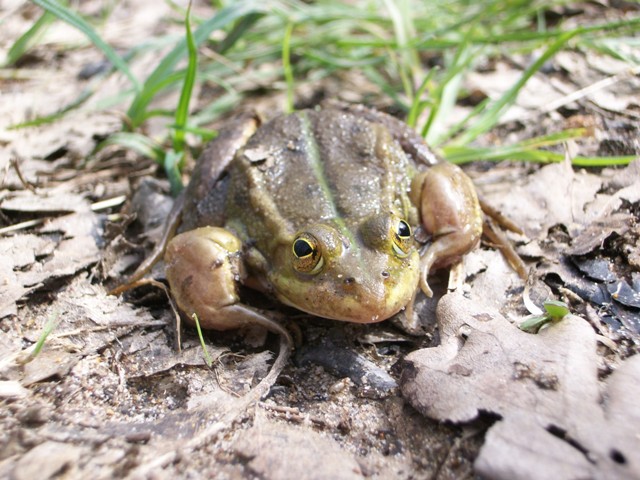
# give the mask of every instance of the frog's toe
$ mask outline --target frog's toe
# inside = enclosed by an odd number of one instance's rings
[[[433,297],[433,292],[428,284],[427,279],[426,280],[427,275],[423,275],[421,278],[420,283],[420,287],[423,293],[429,298]]]
[[[429,298],[433,297],[433,292],[428,284],[427,280],[429,272],[434,260],[433,256],[428,253],[421,259],[420,268],[420,280],[419,284],[420,288],[425,295]]]

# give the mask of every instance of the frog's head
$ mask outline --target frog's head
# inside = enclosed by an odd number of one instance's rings
[[[395,215],[386,213],[371,216],[353,225],[347,225],[338,221],[311,225],[297,232],[290,243],[278,249],[273,270],[270,275],[271,282],[279,299],[287,304],[311,314],[331,319],[362,323],[370,323],[388,319],[408,304],[416,291],[419,277],[419,258],[408,223]]]

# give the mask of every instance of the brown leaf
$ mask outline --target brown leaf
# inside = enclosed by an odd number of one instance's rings
[[[123,343],[123,350],[128,354],[122,359],[122,364],[129,378],[155,375],[181,365],[200,366],[206,365],[202,346],[198,344],[188,346],[184,344],[180,353],[170,346],[164,333],[140,337],[136,336]],[[229,348],[206,346],[214,362],[224,353],[228,351]],[[131,350],[131,340],[144,342],[144,346],[141,344],[137,346],[135,351]]]
[[[17,235],[12,237],[0,238],[0,278],[2,278],[2,287],[0,291],[0,318],[17,313],[15,302],[21,298],[31,290],[23,278],[25,271],[29,270],[36,262],[36,258],[51,255],[57,243],[50,238],[28,234],[26,235]]]
[[[640,416],[637,407],[621,397],[620,392],[628,388],[637,389],[640,382],[640,361],[627,362],[622,368],[622,377],[614,375],[611,379],[613,403],[601,408],[594,332],[586,321],[571,315],[537,335],[525,333],[491,310],[454,293],[443,297],[438,308],[438,319],[443,340],[440,346],[410,353],[402,380],[402,391],[411,404],[427,416],[441,421],[466,422],[485,412],[497,415],[502,419],[489,430],[484,446],[475,466],[480,474],[492,478],[627,478],[631,475],[640,476],[640,461],[633,430],[626,424]],[[625,416],[627,421],[612,421],[612,415]],[[620,411],[616,402],[626,402]]]
[[[72,478],[80,473],[75,468],[75,464],[77,464],[86,447],[79,447],[66,443],[62,443],[51,441],[47,441],[35,447],[25,454],[17,463],[12,475],[12,478],[16,480],[30,480],[36,478],[44,480],[51,478],[58,478],[63,474],[68,478]],[[75,475],[71,474],[75,471]]]
[[[48,348],[39,353],[33,361],[25,364],[21,381],[22,385],[27,386],[50,379],[62,379],[80,359],[80,355],[58,348]]]
[[[33,311],[26,309],[20,312],[25,318],[37,318],[23,333],[23,337],[35,343],[41,335],[45,323],[51,318],[58,323],[47,339],[41,352],[21,367],[17,367],[14,362],[7,360],[12,354],[14,358],[18,352],[6,352],[3,359],[7,369],[12,368],[10,374],[13,379],[20,379],[23,385],[29,385],[55,377],[62,378],[80,359],[101,349],[129,331],[148,325],[163,325],[142,309],[135,309],[118,298],[107,295],[102,287],[90,284],[86,275],[80,275],[65,289],[58,294],[56,299],[43,310],[37,308]]]
[[[38,236],[33,234],[19,235],[0,239],[0,271],[3,275],[3,287],[0,291],[0,318],[17,313],[16,302],[28,294],[41,287],[44,282],[74,274],[99,260],[100,251],[97,244],[98,234],[98,223],[97,216],[88,210],[80,213],[75,213],[54,219],[42,228],[41,232],[49,235]]]
[[[526,182],[522,184],[505,183],[500,189],[485,195],[488,202],[507,214],[517,225],[523,229],[530,238],[544,238],[549,227],[559,224],[565,225],[570,231],[578,229],[590,220],[584,212],[584,205],[594,200],[596,194],[602,186],[602,181],[598,176],[589,174],[582,171],[574,172],[570,164],[564,163],[547,165],[526,178]]]
[[[571,239],[572,247],[565,252],[571,255],[582,255],[593,251],[601,247],[607,238],[608,238],[614,233],[622,235],[628,231],[630,226],[634,219],[633,215],[625,213],[617,213],[619,214],[607,215],[595,220],[591,223],[578,235]]]
[[[12,192],[8,197],[2,200],[1,206],[2,210],[9,211],[27,213],[48,213],[71,212],[85,210],[89,207],[84,195],[69,192],[67,188],[57,188],[44,190],[34,193],[28,190]]]

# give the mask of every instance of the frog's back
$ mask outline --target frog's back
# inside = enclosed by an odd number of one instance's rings
[[[260,128],[238,154],[230,169],[230,184],[226,207],[227,225],[247,240],[254,241],[262,251],[274,247],[273,242],[288,241],[295,232],[312,223],[335,221],[354,229],[366,217],[383,212],[396,212],[400,214],[406,206],[407,178],[407,157],[385,128],[349,113],[330,109],[317,111],[309,110],[276,118]]]

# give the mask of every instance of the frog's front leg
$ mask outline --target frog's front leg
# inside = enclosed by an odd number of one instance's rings
[[[422,224],[426,232],[432,236],[432,242],[421,255],[420,271],[420,287],[427,296],[432,297],[432,292],[427,282],[427,277],[431,269],[448,266],[459,261],[461,257],[477,246],[481,238],[483,227],[482,213],[474,186],[469,177],[457,166],[447,163],[441,163],[417,175],[412,182],[411,195],[413,202],[418,206]]]
[[[216,227],[202,227],[176,235],[168,245],[165,253],[166,275],[169,282],[172,294],[178,306],[186,315],[189,322],[193,323],[192,314],[197,315],[199,324],[205,329],[228,330],[253,325],[261,325],[269,330],[284,336],[288,342],[292,344],[290,335],[280,324],[254,309],[240,303],[238,286],[245,278],[241,255],[241,241],[234,235],[225,229]]]

